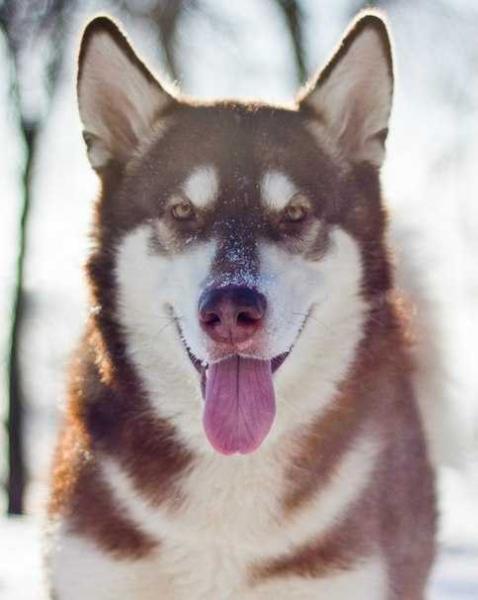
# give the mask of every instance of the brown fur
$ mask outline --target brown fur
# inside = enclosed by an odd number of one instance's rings
[[[132,522],[124,516],[115,504],[111,491],[102,480],[96,465],[96,457],[111,456],[120,462],[135,484],[152,503],[160,504],[167,500],[174,510],[179,508],[182,496],[175,489],[175,482],[192,460],[192,455],[175,441],[174,433],[168,423],[155,420],[148,405],[137,392],[132,403],[126,395],[131,391],[132,382],[123,387],[120,382],[116,382],[116,390],[103,382],[99,371],[93,363],[83,359],[92,354],[86,349],[82,358],[78,360],[72,373],[69,409],[64,430],[60,438],[54,461],[52,493],[49,508],[51,517],[67,516],[72,530],[93,538],[106,550],[122,556],[142,557],[157,545]]]

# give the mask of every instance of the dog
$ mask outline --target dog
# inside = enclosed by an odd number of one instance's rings
[[[436,517],[434,479],[412,382],[413,366],[407,308],[395,288],[380,181],[393,94],[392,48],[387,25],[380,14],[370,10],[357,16],[323,70],[286,106],[236,101],[198,102],[169,91],[147,69],[116,24],[106,17],[96,17],[85,29],[79,54],[78,99],[89,161],[101,180],[87,270],[91,307],[87,329],[73,361],[67,410],[55,457],[50,505],[49,578],[52,597],[58,600],[216,600],[299,599],[422,600],[434,554]]]

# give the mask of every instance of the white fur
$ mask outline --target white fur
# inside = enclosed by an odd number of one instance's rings
[[[251,589],[241,579],[236,577],[232,586],[220,576],[228,573],[231,555],[221,554],[218,548],[215,557],[205,557],[199,547],[196,557],[208,574],[212,572],[217,576],[217,581],[205,585],[201,573],[189,571],[190,563],[180,567],[183,558],[181,548],[177,548],[176,560],[181,579],[175,583],[168,575],[162,577],[161,568],[165,562],[161,550],[150,557],[139,561],[115,560],[101,551],[87,539],[64,532],[57,542],[62,545],[55,554],[55,567],[53,571],[53,581],[59,600],[160,600],[308,600],[325,597],[329,600],[349,600],[353,598],[365,598],[369,600],[387,600],[386,567],[378,556],[372,557],[346,572],[339,571],[321,579],[290,577],[270,581]]]
[[[344,379],[354,358],[357,346],[361,339],[367,307],[360,295],[362,272],[360,252],[356,243],[347,233],[338,228],[330,234],[330,247],[325,257],[317,262],[307,261],[298,256],[292,257],[287,252],[272,244],[263,246],[261,254],[261,271],[267,274],[268,283],[266,296],[271,299],[266,327],[270,328],[271,343],[275,349],[282,351],[294,344],[291,353],[275,375],[275,387],[279,409],[275,424],[270,436],[270,440],[292,426],[307,424],[326,407],[335,394],[337,384]],[[297,330],[306,321],[299,336]]]
[[[289,350],[294,345],[292,352],[275,376],[275,382],[278,410],[274,426],[265,443],[270,443],[285,431],[307,423],[326,407],[335,393],[337,384],[345,377],[362,334],[366,306],[360,295],[362,271],[359,249],[355,241],[342,230],[338,229],[331,234],[330,250],[321,261],[313,262],[287,252],[272,244],[263,243],[260,248],[261,269],[254,283],[269,301],[265,327],[266,336],[261,350],[263,358],[271,358]],[[168,307],[172,307],[187,344],[199,359],[208,361],[208,341],[198,323],[197,308],[200,293],[210,278],[210,270],[216,247],[215,241],[195,246],[181,253],[168,256],[153,254],[150,249],[150,228],[145,226],[130,233],[120,245],[117,261],[117,276],[119,291],[119,316],[128,340],[127,348],[144,381],[151,400],[159,415],[172,420],[185,443],[203,452],[212,451],[204,435],[202,424],[202,401],[198,375],[187,355]],[[319,386],[315,374],[321,378]]]
[[[379,34],[373,27],[367,27],[356,36],[347,52],[338,62],[326,80],[313,89],[306,98],[306,102],[316,107],[318,112],[324,117],[329,132],[340,147],[342,153],[355,160],[366,160],[378,166],[384,161],[384,144],[373,136],[387,128],[391,107],[393,82],[383,44]]]
[[[197,315],[197,304],[202,287],[209,274],[215,251],[215,242],[204,243],[171,256],[157,255],[150,251],[151,228],[144,225],[126,236],[119,248],[116,270],[118,289],[118,313],[128,341],[128,351],[144,382],[154,408],[162,417],[170,419],[189,443],[195,446],[195,437],[200,437],[199,445],[204,446],[200,417],[202,401],[198,375],[187,355],[178,330],[178,324],[188,323],[191,339],[199,338],[201,333]]]
[[[295,185],[285,173],[278,171],[269,171],[264,175],[261,186],[261,193],[263,201],[269,209],[276,211],[281,211],[286,207],[294,194],[298,191]]]
[[[127,152],[130,141],[126,130],[130,127],[138,144],[142,138],[149,135],[160,110],[170,101],[169,96],[157,85],[151,83],[118,45],[109,32],[99,30],[93,34],[83,59],[78,89],[80,114],[83,122],[85,131],[95,136],[90,146],[88,155],[93,168],[101,168],[118,152]]]
[[[296,577],[291,577],[269,582],[259,587],[254,591],[241,595],[241,600],[317,600],[321,599],[328,600],[386,600],[388,590],[386,572],[386,566],[381,558],[376,556],[365,561],[360,565],[345,572],[341,571],[318,580]]]
[[[211,166],[205,166],[195,169],[187,179],[183,187],[185,193],[189,200],[198,208],[207,208],[213,203],[216,198],[218,191],[218,179],[216,169]]]

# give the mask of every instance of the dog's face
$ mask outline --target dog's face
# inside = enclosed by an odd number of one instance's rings
[[[383,220],[378,181],[392,94],[392,68],[387,32],[379,17],[368,15],[358,20],[318,79],[303,93],[296,106],[290,108],[228,102],[205,105],[182,101],[167,94],[138,59],[115,25],[101,17],[87,27],[80,55],[79,102],[91,163],[104,181],[97,230],[98,248],[92,263],[106,261],[113,273],[93,276],[102,310],[119,328],[128,353],[161,416],[172,419],[186,437],[198,438],[197,422],[202,419],[207,437],[216,450],[226,454],[251,452],[260,446],[278,415],[276,429],[310,418],[348,369],[363,333],[366,314],[374,298],[388,289],[389,281],[383,239]]]

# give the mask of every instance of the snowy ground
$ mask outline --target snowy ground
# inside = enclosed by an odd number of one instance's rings
[[[5,519],[0,522],[0,599],[5,600],[46,600],[46,595],[44,591],[41,564],[40,528],[37,521],[29,519]],[[478,600],[478,547],[469,546],[453,547],[445,547],[441,552],[435,568],[427,600]]]

